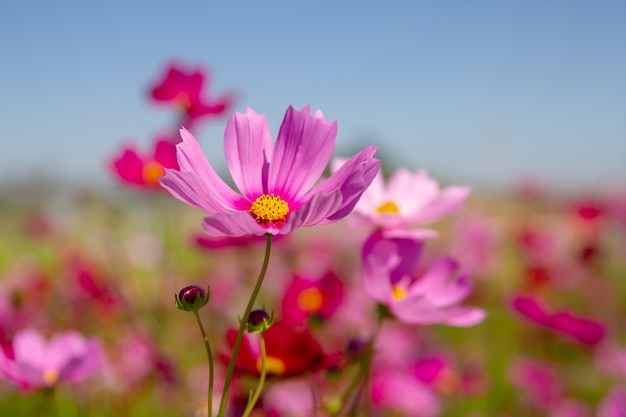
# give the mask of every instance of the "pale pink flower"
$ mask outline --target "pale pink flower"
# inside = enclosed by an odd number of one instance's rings
[[[441,189],[438,183],[423,170],[419,170],[413,173],[403,167],[394,172],[385,185],[382,170],[378,173],[355,207],[353,213],[365,224],[384,229],[388,236],[404,236],[416,238],[428,238],[437,236],[437,232],[430,229],[410,229],[414,226],[426,225],[441,219],[461,209],[470,192],[469,187],[459,186],[451,186]],[[333,165],[339,167],[340,161]]]
[[[403,322],[411,324],[434,324],[438,323],[456,326],[471,326],[483,321],[486,312],[477,308],[458,305],[472,292],[473,286],[467,274],[457,274],[458,265],[454,259],[447,257],[438,258],[419,276],[413,276],[415,264],[421,251],[422,242],[405,238],[385,238],[381,232],[375,232],[365,243],[363,252],[364,264],[364,286],[368,295],[387,307],[396,318]]]
[[[12,342],[12,352],[0,351],[0,376],[24,388],[46,388],[62,383],[74,384],[82,381],[99,370],[103,361],[103,354],[101,348],[100,341],[95,338],[88,340],[77,332],[73,331],[54,335],[48,342],[35,330],[24,330],[17,333]]]

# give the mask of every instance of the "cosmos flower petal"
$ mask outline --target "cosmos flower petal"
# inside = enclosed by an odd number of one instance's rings
[[[320,193],[315,195],[302,207],[291,215],[287,223],[281,229],[281,233],[289,233],[294,229],[300,227],[306,227],[319,224],[326,220],[329,216],[333,214],[341,207],[343,197],[341,191],[337,190],[328,196]]]
[[[441,193],[429,203],[420,210],[416,215],[412,217],[411,221],[418,223],[425,223],[434,221],[440,219],[461,209],[464,203],[471,191],[470,187],[456,186],[450,186],[441,191]]]
[[[208,189],[206,184],[197,176],[192,172],[183,172],[172,170],[165,170],[165,174],[160,180],[161,185],[175,197],[181,201],[198,208],[210,214],[220,213],[225,211],[222,199],[216,199],[215,194]]]
[[[241,197],[230,188],[216,173],[204,156],[199,144],[190,132],[183,128],[180,131],[182,141],[177,146],[177,158],[181,173],[192,172],[201,180],[200,182],[206,185],[205,189],[209,191],[213,200],[217,202],[225,209],[230,210],[234,210],[238,208],[237,203],[241,201]],[[169,171],[166,176],[171,172]]]
[[[432,292],[438,292],[445,287],[449,278],[456,270],[458,266],[455,260],[450,257],[442,257],[435,260],[430,267],[415,284],[413,284],[409,290],[409,294],[429,294]]]
[[[306,197],[307,198],[318,193],[322,193],[327,194],[336,189],[341,190],[343,197],[342,205],[339,210],[329,217],[327,223],[341,219],[351,212],[361,196],[369,186],[380,169],[380,161],[372,157],[376,151],[376,147],[370,146],[352,157],[338,170],[312,190]]]
[[[271,231],[260,226],[250,214],[242,211],[236,212],[228,212],[220,213],[204,218],[202,222],[205,231],[214,236],[225,236],[236,237],[248,235],[262,235]]]
[[[265,116],[256,114],[252,109],[248,108],[244,114],[234,112],[228,121],[225,132],[224,149],[227,164],[233,179],[238,188],[249,200],[253,201],[262,194],[269,192],[264,188],[267,184],[267,176],[272,150],[272,140]]]
[[[429,303],[418,300],[411,297],[407,297],[391,305],[391,310],[396,317],[402,321],[409,324],[421,324],[425,325],[438,323],[458,327],[463,327],[475,325],[483,321],[487,314],[483,310],[474,307],[456,306],[444,309],[433,309]]]
[[[321,176],[329,161],[334,149],[337,131],[337,122],[325,122],[322,112],[318,110],[315,114],[311,115],[309,105],[298,111],[290,106],[286,111],[276,142],[269,171],[269,191],[274,193],[291,202],[297,202],[304,196]]]

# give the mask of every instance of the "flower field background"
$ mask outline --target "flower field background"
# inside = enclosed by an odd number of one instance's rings
[[[300,173],[294,168],[272,183],[272,168],[263,171],[263,195],[253,200],[254,175],[244,173],[233,181],[250,201],[238,213],[220,208],[208,197],[215,189],[192,179],[202,162],[188,163],[190,150],[197,145],[191,133],[199,124],[230,114],[235,95],[229,93],[207,98],[205,74],[170,66],[152,87],[150,99],[172,107],[185,129],[182,143],[177,130],[154,139],[154,148],[143,152],[128,144],[102,164],[120,185],[114,190],[65,188],[44,182],[6,187],[0,193],[0,416],[207,416],[209,375],[206,352],[194,316],[178,307],[195,304],[180,289],[207,290],[208,304],[197,311],[204,324],[215,364],[211,415],[224,412],[218,408],[225,380],[230,387],[225,415],[310,416],[492,416],[621,417],[626,411],[626,194],[562,195],[532,183],[504,195],[473,193],[463,185],[443,185],[423,171],[401,168],[382,158],[380,174],[370,146],[350,160],[332,159],[321,176],[331,183],[312,196],[298,189],[291,201],[280,195]],[[249,326],[235,362],[232,383],[226,371],[244,310],[271,239],[272,245],[266,276],[254,308],[267,311],[259,314],[264,344]],[[337,129],[320,114],[291,108],[286,111],[284,143],[311,137],[323,144]],[[241,145],[265,119],[250,110],[230,116],[226,137]],[[257,404],[249,402],[250,392],[267,376]],[[241,233],[227,219],[231,215],[247,221]],[[277,139],[273,156],[292,148]],[[278,213],[262,207],[278,200]],[[305,178],[310,188],[317,178],[312,174]],[[274,161],[257,159],[259,169]],[[244,168],[229,160],[230,171]],[[178,198],[201,209],[185,206],[164,189]],[[307,162],[294,150],[293,161]]]

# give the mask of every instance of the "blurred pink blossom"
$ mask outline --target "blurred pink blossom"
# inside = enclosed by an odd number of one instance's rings
[[[412,275],[415,264],[418,259],[421,248],[420,242],[412,239],[400,238],[384,238],[381,232],[374,232],[366,242],[363,249],[364,267],[364,287],[369,296],[388,307],[390,312],[402,322],[413,324],[434,324],[438,323],[456,326],[472,326],[482,321],[485,317],[485,312],[479,308],[458,306],[472,291],[473,287],[467,274],[457,275],[458,264],[452,258],[444,257],[436,259],[418,278]]]
[[[87,340],[77,332],[71,331],[54,335],[48,342],[37,332],[29,329],[18,332],[13,339],[11,352],[0,351],[0,376],[7,380],[12,382],[23,388],[42,388],[54,386],[61,383],[78,383],[100,370],[103,358],[100,341],[94,338]]]
[[[438,183],[422,170],[413,173],[404,168],[397,169],[385,184],[382,171],[379,172],[354,208],[354,216],[364,224],[383,229],[388,236],[420,238],[437,237],[437,232],[430,229],[411,229],[416,225],[425,225],[436,221],[461,209],[470,192],[469,187],[459,186],[451,186],[441,189]],[[333,165],[336,170],[341,166],[343,161],[337,159]]]
[[[180,124],[191,131],[199,120],[221,116],[228,111],[234,101],[234,94],[230,92],[216,98],[203,96],[203,90],[210,82],[210,72],[201,69],[189,70],[178,64],[170,64],[159,81],[155,83],[151,89],[151,98],[156,102],[172,104],[182,111],[183,117]]]
[[[601,341],[605,334],[604,326],[600,323],[591,319],[583,318],[566,311],[559,311],[551,313],[533,297],[516,296],[512,303],[512,308],[521,315],[531,321],[537,324],[573,338],[585,344],[593,345]]]

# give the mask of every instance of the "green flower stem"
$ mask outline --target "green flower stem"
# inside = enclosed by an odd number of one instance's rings
[[[253,395],[249,400],[244,413],[243,413],[242,417],[248,417],[252,411],[258,399],[263,388],[266,376],[266,351],[264,339],[262,331],[259,334],[260,339],[261,355],[261,372],[260,376],[256,390]]]
[[[218,414],[218,417],[224,417],[228,400],[228,394],[234,371],[235,364],[238,353],[243,337],[244,332],[246,328],[248,319],[253,306],[261,287],[268,267],[271,249],[272,234],[266,234],[266,247],[264,261],[258,278],[240,323],[239,329],[225,378],[224,386]]]
[[[383,317],[379,315],[374,333],[366,345],[364,357],[358,362],[359,368],[355,375],[355,378],[341,397],[340,407],[338,411],[332,414],[334,416],[339,416],[346,412],[348,416],[354,416],[358,415],[359,408],[363,406],[371,407],[371,370],[372,360],[375,352],[374,345],[380,331],[382,324]],[[349,402],[350,396],[352,399],[349,411],[345,411]],[[366,404],[361,404],[362,395],[365,396]]]
[[[201,321],[199,314],[199,310],[195,309],[193,312],[201,332],[204,342],[207,354],[209,366],[209,381],[207,397],[207,417],[212,417],[212,409],[213,389],[214,371],[214,367],[213,358],[209,341],[204,327]]]

